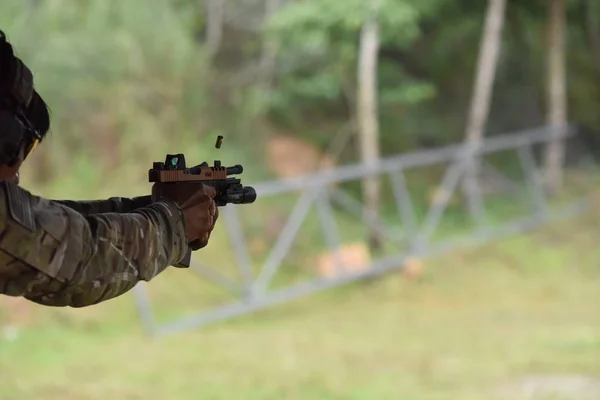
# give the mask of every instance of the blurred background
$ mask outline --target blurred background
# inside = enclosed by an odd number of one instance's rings
[[[226,206],[209,246],[194,255],[190,270],[172,269],[118,299],[85,309],[53,309],[6,297],[0,298],[0,399],[288,399],[292,400],[375,399],[600,399],[600,265],[596,161],[600,151],[600,3],[591,0],[173,0],[1,0],[0,26],[35,76],[36,86],[52,110],[52,133],[26,164],[21,184],[34,193],[51,199],[95,199],[148,194],[147,170],[168,153],[184,153],[189,165],[212,160],[244,165],[243,183],[257,187],[259,199],[252,205]],[[481,157],[466,157],[459,152],[462,143],[491,150]],[[222,149],[213,148],[217,134],[225,137]],[[553,139],[552,132],[570,136],[564,140]]]

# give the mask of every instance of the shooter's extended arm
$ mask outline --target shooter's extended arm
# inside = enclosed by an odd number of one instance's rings
[[[186,167],[185,158],[183,154],[176,154],[174,155],[168,154],[164,163],[158,162],[153,162],[153,168],[149,170],[149,182],[154,183],[162,183],[171,184],[196,182],[214,187],[217,193],[214,199],[217,206],[222,207],[230,203],[235,204],[248,204],[253,203],[256,199],[256,193],[253,187],[247,186],[242,186],[241,179],[235,178],[230,178],[229,175],[238,175],[243,172],[243,168],[240,164],[230,167],[223,167],[220,161],[215,160],[213,167],[205,163],[189,168]],[[189,267],[191,255],[191,250],[190,249],[185,257],[176,267]]]

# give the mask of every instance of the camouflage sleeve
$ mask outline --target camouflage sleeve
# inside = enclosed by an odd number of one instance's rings
[[[64,205],[32,195],[18,186],[5,182],[0,182],[0,293],[15,296],[22,296],[34,302],[49,306],[85,307],[116,297],[130,290],[140,281],[149,281],[169,266],[175,264],[183,258],[187,250],[184,222],[180,209],[175,203],[161,202],[142,207],[129,213],[108,213],[85,216]]]
[[[65,200],[53,200],[53,202],[66,206],[85,216],[102,213],[128,213],[139,208],[148,206],[152,203],[151,196],[140,196],[131,198],[114,197],[104,200],[81,201]]]

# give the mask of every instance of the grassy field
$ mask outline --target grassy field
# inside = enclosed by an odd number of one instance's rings
[[[600,311],[598,305],[600,289],[600,256],[597,215],[587,215],[534,233],[428,261],[423,275],[415,281],[395,272],[377,281],[352,285],[221,324],[158,339],[151,339],[142,333],[131,295],[86,310],[32,308],[30,318],[17,333],[5,328],[0,344],[0,399],[90,400],[97,399],[195,399],[301,400],[404,399],[491,400],[495,399],[600,399]],[[536,387],[561,391],[566,397],[546,397],[529,393]],[[185,274],[177,270],[157,279],[169,280],[169,274]],[[0,320],[8,323],[6,314]]]

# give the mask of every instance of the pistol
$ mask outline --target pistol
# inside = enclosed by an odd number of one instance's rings
[[[214,187],[217,193],[214,200],[218,207],[222,207],[228,204],[249,204],[255,202],[257,195],[255,189],[249,186],[244,186],[239,178],[231,177],[229,175],[239,175],[243,173],[243,169],[242,165],[236,165],[228,167],[223,167],[220,160],[215,160],[213,166],[209,166],[206,162],[190,168],[186,167],[185,157],[184,154],[168,154],[164,162],[154,162],[152,169],[149,170],[149,183],[166,183],[171,184],[196,182]],[[175,267],[185,268],[189,267],[191,258],[191,249],[188,249],[186,256]]]

